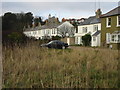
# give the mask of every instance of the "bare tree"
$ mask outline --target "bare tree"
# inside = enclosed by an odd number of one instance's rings
[[[75,29],[73,25],[66,21],[67,22],[65,22],[59,26],[58,27],[58,33],[63,37],[67,37],[65,36],[69,37],[73,37],[75,32]]]

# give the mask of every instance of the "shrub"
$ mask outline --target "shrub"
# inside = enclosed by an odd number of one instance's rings
[[[52,36],[52,40],[60,40],[62,38],[59,36]]]
[[[84,46],[90,46],[91,42],[91,35],[89,34],[85,34],[87,35],[82,36],[82,41]]]
[[[27,37],[22,33],[18,32],[11,32],[13,33],[9,34],[8,35],[9,42],[13,44],[14,43],[23,43],[27,41]]]

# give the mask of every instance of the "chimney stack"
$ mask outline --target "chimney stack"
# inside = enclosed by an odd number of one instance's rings
[[[94,13],[96,14],[96,18],[100,18],[100,17],[102,13],[101,9],[100,8]]]

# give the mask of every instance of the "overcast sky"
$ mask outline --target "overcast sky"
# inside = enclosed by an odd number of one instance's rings
[[[116,8],[118,6],[118,2],[99,2],[101,3],[97,2],[96,3],[94,2],[2,2],[2,15],[4,15],[4,13],[9,12],[18,13],[23,12],[27,13],[25,12],[32,12],[34,16],[42,16],[44,20],[45,19],[48,17],[49,13],[50,15],[58,17],[61,21],[61,18],[86,18],[90,16],[94,16],[95,14],[95,10],[98,10],[96,9],[101,8],[103,14],[111,10],[112,9]]]

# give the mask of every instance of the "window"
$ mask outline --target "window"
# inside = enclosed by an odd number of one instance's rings
[[[83,27],[83,33],[87,33],[87,27]]]
[[[47,33],[48,35],[50,33],[48,28]]]
[[[93,37],[93,41],[96,41],[96,37]]]
[[[40,33],[42,32],[38,31],[39,34],[42,34]]]
[[[120,44],[120,35],[118,35],[118,41]]]
[[[111,38],[111,42],[114,43],[120,43],[120,34],[112,34]]]
[[[54,35],[55,33],[55,28],[54,30]]]
[[[117,16],[117,26],[120,26],[120,16]]]
[[[115,35],[112,35],[112,42],[116,41],[115,40]]]
[[[57,27],[56,31],[58,35],[58,33],[59,31]]]
[[[55,29],[52,29],[52,34],[55,34]]]
[[[111,27],[111,18],[107,18],[107,27]]]
[[[110,33],[106,33],[106,43],[109,44],[111,40],[111,34]]]
[[[34,35],[38,33],[36,32],[35,30],[33,33]]]
[[[52,35],[53,33],[53,28],[52,30]]]
[[[57,34],[57,29],[54,29],[54,33]]]
[[[94,26],[94,30],[92,31],[98,31],[98,25],[94,25],[93,28]]]

